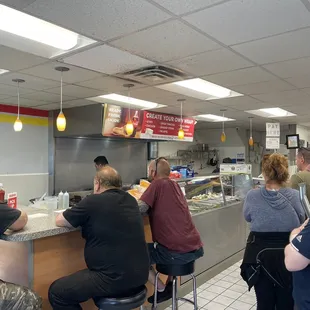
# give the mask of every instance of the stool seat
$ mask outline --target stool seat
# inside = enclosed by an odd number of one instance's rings
[[[178,265],[168,264],[170,265],[157,264],[156,266],[156,270],[160,273],[165,275],[174,276],[183,276],[190,275],[194,273],[195,261],[193,261],[191,262],[186,264]]]
[[[101,309],[106,310],[125,310],[134,309],[139,307],[143,305],[146,299],[147,294],[147,290],[145,286],[144,286],[140,288],[142,289],[137,289],[137,293],[136,294],[131,296],[117,297],[108,297],[98,298],[95,302],[97,307],[101,310]]]

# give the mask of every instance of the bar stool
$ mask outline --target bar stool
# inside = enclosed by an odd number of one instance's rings
[[[130,296],[113,298],[113,297],[106,298],[106,297],[98,299],[95,301],[96,305],[98,308],[98,310],[129,310],[134,309],[139,307],[142,310],[143,308],[142,304],[143,305],[146,300],[147,293],[147,289],[144,285],[135,295]]]
[[[172,301],[172,310],[177,310],[178,306],[178,300],[182,300],[190,303],[194,305],[194,310],[198,310],[197,295],[197,289],[196,278],[194,272],[195,261],[189,263],[180,265],[167,265],[157,264],[156,267],[157,271],[155,279],[155,284],[154,303],[153,308],[156,309],[157,305],[157,294],[158,280],[159,274],[167,275],[168,276],[172,276],[172,286],[173,290]],[[187,276],[191,276],[193,285],[193,300],[185,298],[177,298],[178,281],[178,277],[183,276]]]

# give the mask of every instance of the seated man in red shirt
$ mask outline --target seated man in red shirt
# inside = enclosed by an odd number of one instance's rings
[[[151,183],[149,187],[144,193],[139,201],[139,205],[141,213],[148,212],[150,220],[151,229],[154,243],[148,244],[151,265],[158,264],[185,264],[194,261],[204,255],[203,246],[200,235],[193,222],[186,199],[177,183],[169,178],[170,172],[170,166],[166,159],[161,157],[150,163],[148,172]],[[172,283],[169,277],[165,286],[164,282],[159,281],[158,286],[158,303],[168,300],[172,297]],[[149,281],[154,284],[155,280],[155,272],[151,268],[149,276]],[[154,295],[147,300],[151,303],[154,303]]]

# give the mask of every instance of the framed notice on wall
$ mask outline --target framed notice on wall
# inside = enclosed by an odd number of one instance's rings
[[[106,137],[116,137],[155,140],[179,140],[178,133],[182,121],[182,128],[184,131],[184,138],[182,141],[192,142],[194,137],[195,119],[191,118],[182,118],[179,116],[169,114],[165,114],[152,111],[139,110],[124,108],[116,105],[104,104],[103,126],[102,131],[102,135]],[[134,128],[134,132],[130,135],[127,134],[126,129],[126,125],[128,121],[132,121]]]

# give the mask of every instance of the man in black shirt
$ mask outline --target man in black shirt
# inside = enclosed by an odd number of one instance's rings
[[[0,280],[0,289],[1,293],[0,302],[0,309],[8,309],[12,310],[25,309],[41,309],[42,299],[28,288],[17,285],[12,283],[8,283]],[[25,212],[15,209],[10,208],[7,204],[0,203],[0,236],[8,229],[14,231],[18,231],[24,228],[27,223],[28,219],[27,215]]]
[[[121,190],[121,179],[119,175],[113,168],[106,166],[98,172],[94,180],[94,194],[87,197],[76,206],[59,215],[56,220],[57,226],[74,227],[82,226],[82,235],[86,240],[84,255],[86,264],[88,268],[66,277],[59,279],[52,284],[49,291],[49,300],[54,310],[75,309],[81,309],[79,304],[92,298],[96,301],[96,297],[114,297],[134,294],[148,281],[149,263],[147,248],[145,240],[143,222],[136,200],[129,194]]]

